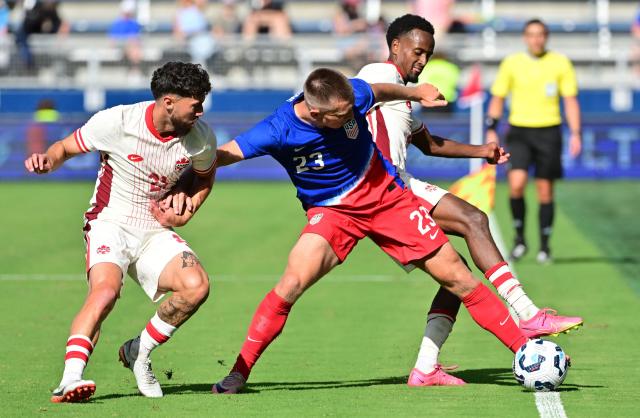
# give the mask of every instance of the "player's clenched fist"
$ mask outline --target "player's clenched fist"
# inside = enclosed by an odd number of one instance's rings
[[[47,154],[39,154],[35,153],[28,157],[24,162],[26,169],[30,172],[34,172],[38,174],[44,174],[52,171],[53,165]]]

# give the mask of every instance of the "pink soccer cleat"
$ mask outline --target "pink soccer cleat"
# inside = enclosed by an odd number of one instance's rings
[[[448,367],[444,367],[438,363],[432,372],[426,374],[415,368],[411,372],[407,384],[412,387],[429,386],[449,386],[466,385],[465,381],[447,373],[443,370],[451,370],[456,368],[458,366]]]
[[[522,332],[529,338],[536,338],[547,335],[556,336],[561,333],[566,333],[583,325],[583,319],[580,317],[557,316],[555,310],[548,308],[542,308],[534,317],[527,321],[520,321],[519,326]]]

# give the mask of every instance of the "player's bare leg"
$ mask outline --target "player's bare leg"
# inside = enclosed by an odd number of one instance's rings
[[[509,266],[502,257],[490,233],[487,216],[478,209],[461,199],[451,194],[447,194],[441,199],[432,212],[433,217],[440,227],[448,233],[452,232],[465,238],[475,264],[484,272],[485,276],[494,286],[500,295],[516,313],[520,321],[520,326],[527,336],[531,338],[547,335],[554,335],[579,327],[583,322],[582,317],[557,316],[554,311],[548,308],[539,309],[528,296],[525,292],[522,285],[512,272]]]
[[[554,213],[554,207],[553,188],[554,184],[552,180],[538,178],[535,183],[537,191],[539,206],[539,224],[540,246],[539,252],[537,256],[537,261],[542,264],[545,264],[551,262],[551,253],[549,245],[549,240],[552,229]]]
[[[320,235],[309,233],[303,233],[290,253],[286,270],[278,283],[273,290],[269,292],[259,305],[250,325],[247,336],[236,362],[229,375],[212,387],[212,393],[225,394],[237,393],[245,384],[253,367],[268,345],[282,332],[292,306],[305,291],[338,264],[339,260],[328,242]]]
[[[445,232],[461,236],[465,239],[475,265],[480,269],[496,288],[501,297],[514,309],[520,319],[526,321],[531,319],[539,312],[539,308],[534,304],[524,291],[521,284],[511,271],[508,265],[502,257],[494,241],[489,228],[489,223],[486,214],[467,202],[450,193],[440,200],[431,213],[435,221]]]
[[[507,347],[514,352],[528,340],[512,319],[507,309],[495,295],[482,283],[476,280],[455,251],[449,242],[448,242],[433,253],[421,260],[417,260],[414,264],[430,274],[447,290],[459,298],[468,310],[473,319],[483,328],[491,332]]]
[[[98,336],[101,323],[107,316],[114,306],[119,295],[122,284],[122,272],[117,265],[110,263],[98,263],[92,267],[89,273],[89,287],[88,294],[82,307],[72,322],[65,358],[65,367],[60,385],[53,392],[51,401],[56,403],[65,402],[79,402],[86,401],[95,391],[96,387],[94,382],[89,380],[83,380],[83,373]]]
[[[526,243],[524,234],[526,207],[524,197],[525,190],[528,179],[528,171],[520,169],[510,169],[507,176],[509,185],[510,203],[513,223],[515,231],[514,247],[511,252],[511,257],[514,261],[520,259],[528,250]]]
[[[139,336],[124,343],[120,348],[119,355],[124,366],[132,370],[136,379],[138,388],[143,395],[149,397],[159,397],[163,396],[162,390],[152,370],[150,356],[151,352],[158,346],[168,341],[177,328],[190,318],[206,300],[209,294],[209,282],[208,277],[197,258],[193,253],[185,251],[172,259],[163,270],[158,281],[158,290],[162,292],[172,292],[171,296],[161,303],[156,313],[148,323]]]

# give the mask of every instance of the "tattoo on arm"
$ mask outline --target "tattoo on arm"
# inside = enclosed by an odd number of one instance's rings
[[[194,267],[201,264],[198,259],[193,253],[185,251],[183,251],[182,258],[182,268],[193,267]]]

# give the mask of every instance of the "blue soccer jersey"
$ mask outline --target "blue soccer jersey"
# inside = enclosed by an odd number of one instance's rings
[[[385,170],[394,177],[399,186],[404,187],[392,164],[385,160],[375,146],[368,128],[366,113],[376,102],[370,85],[359,79],[351,79],[355,98],[353,109],[354,118],[339,129],[317,128],[303,121],[295,114],[293,105],[302,99],[302,94],[295,96],[276,109],[274,113],[257,124],[251,129],[235,138],[246,160],[264,155],[271,155],[285,168],[297,190],[297,195],[304,207],[337,205],[355,188],[366,173],[375,154],[381,160]]]

